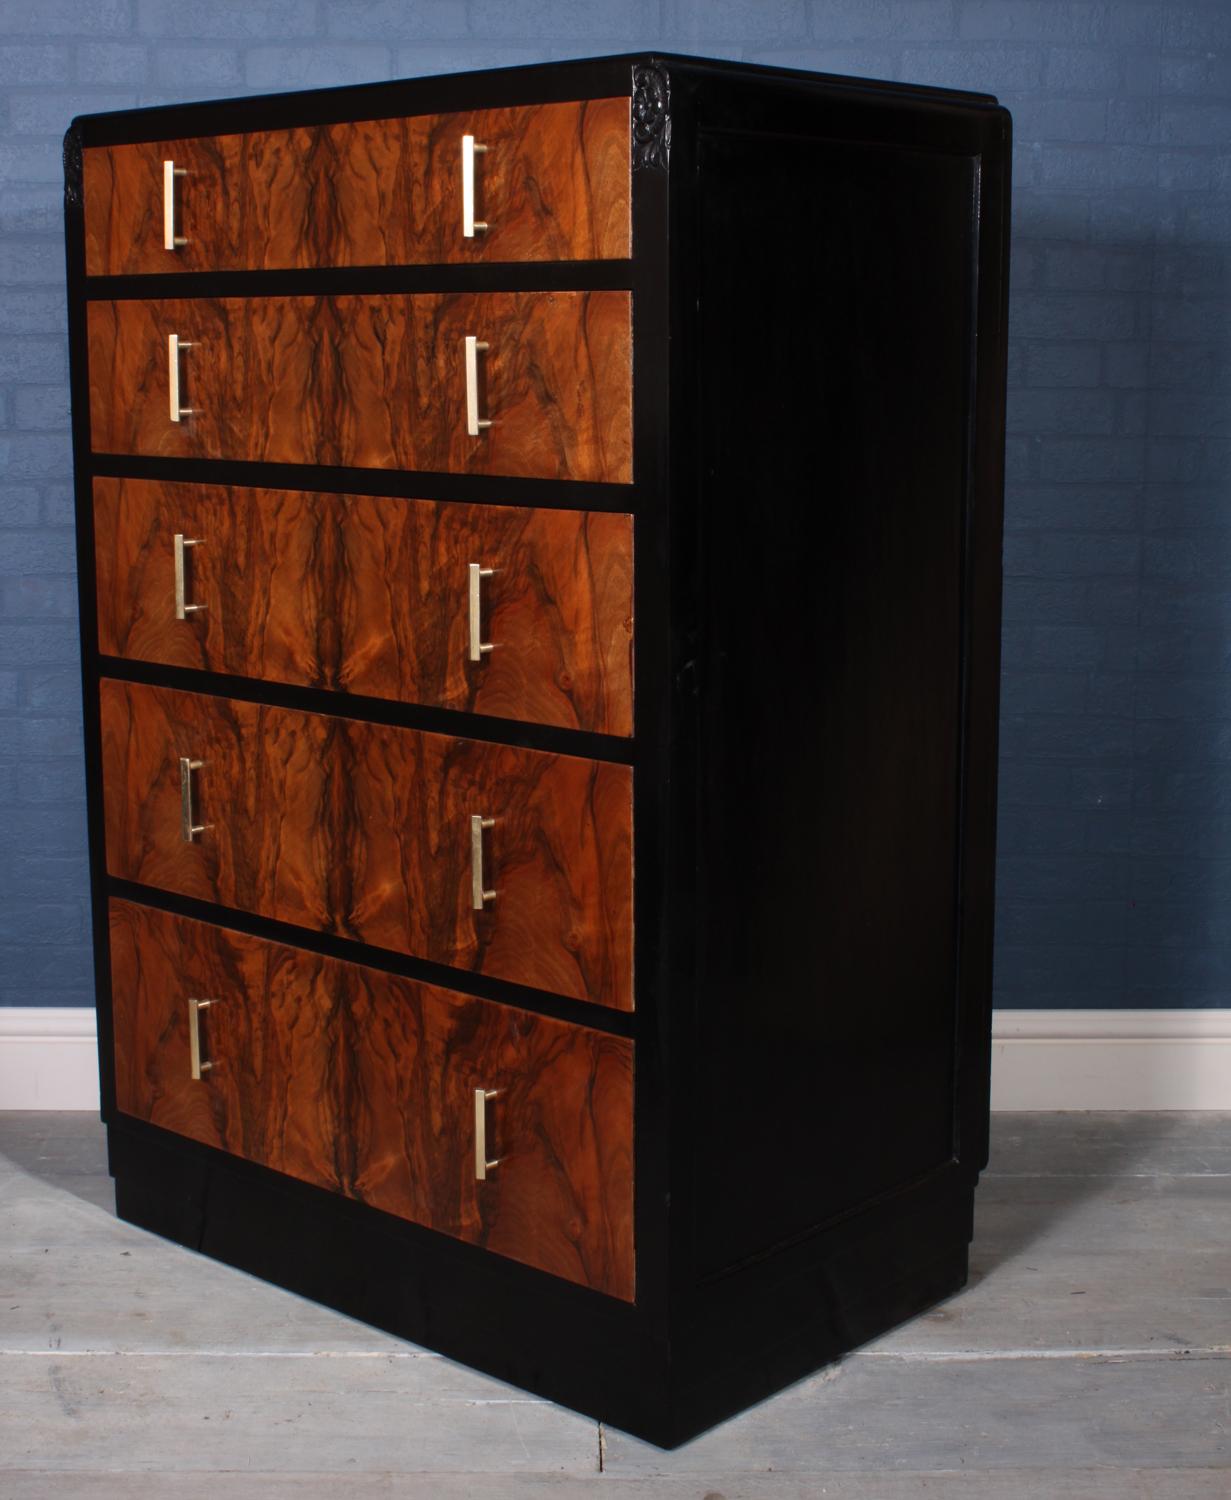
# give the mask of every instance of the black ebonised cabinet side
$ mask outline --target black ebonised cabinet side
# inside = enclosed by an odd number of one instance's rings
[[[1009,212],[1010,116],[988,96],[662,55],[640,55],[81,118],[66,138],[66,197],[85,719],[103,1107],[121,1217],[668,1447],[953,1293],[965,1280],[975,1181],[986,1163]],[[117,1102],[109,911],[115,901],[482,1001],[493,1017],[538,1015],[631,1045],[634,1296],[624,1299],[371,1206],[361,1191],[332,1191],[135,1115]],[[624,1011],[582,997],[597,990],[512,983],[501,969],[373,944],[344,924],[310,926],[117,873],[104,832],[102,679],[293,711],[631,768],[633,1005]],[[95,530],[95,478],[633,516],[632,736],[100,653]],[[521,292],[627,293],[631,300],[631,481],[99,451],[91,433],[90,306],[143,300],[385,297]],[[549,260],[250,268],[86,275],[82,151],[114,145],[624,97],[630,98],[631,255]]]

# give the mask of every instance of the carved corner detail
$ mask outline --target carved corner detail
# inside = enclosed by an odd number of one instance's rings
[[[658,67],[642,64],[633,68],[632,126],[633,132],[633,168],[653,168],[663,171],[668,170],[671,139],[670,86],[667,73]]]
[[[80,137],[76,129],[70,128],[65,135],[63,145],[64,190],[66,206],[76,207],[82,202],[83,157]]]

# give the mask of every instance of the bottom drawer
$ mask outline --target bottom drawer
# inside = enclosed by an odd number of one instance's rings
[[[632,1182],[632,1044],[628,1040],[116,899],[110,909],[117,1106],[123,1112],[616,1297],[633,1299]]]

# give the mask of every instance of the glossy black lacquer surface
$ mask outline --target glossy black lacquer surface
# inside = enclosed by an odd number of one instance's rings
[[[697,669],[698,1039],[695,1266],[708,1277],[942,1166],[954,1155],[952,1096],[956,1002],[956,905],[962,640],[962,558],[968,448],[966,401],[973,350],[973,161],[968,157],[844,143],[776,142],[772,173],[756,134],[702,133],[699,145],[701,223],[700,448],[705,457],[697,509],[698,605],[703,644]],[[809,255],[780,255],[771,278],[755,274],[767,234],[808,244]],[[816,172],[825,191],[784,196],[784,184]],[[746,544],[751,518],[774,538],[768,546]],[[850,295],[863,277],[879,289],[875,299]],[[760,366],[768,378],[749,383],[742,372]]]
[[[1009,118],[990,97],[666,56],[639,55],[102,116],[76,121],[66,142],[66,195],[86,740],[103,1097],[121,1216],[664,1445],[675,1444],[953,1292],[964,1280],[973,1188],[986,1154],[1008,209]],[[630,1016],[107,879],[102,838],[97,679],[101,674],[320,712],[320,694],[97,656],[90,490],[93,473],[503,504],[630,510],[635,515],[636,737],[577,735],[574,752],[633,765],[636,1011]],[[636,1305],[628,1306],[117,1114],[111,1074],[106,899],[109,893],[632,1037],[635,1048]],[[627,286],[634,300],[632,486],[426,474],[91,456],[83,327],[86,299]],[[340,120],[618,95],[634,95],[633,258],[626,262],[84,278],[80,203],[81,146]],[[362,699],[350,711],[367,719],[569,753],[572,732]]]

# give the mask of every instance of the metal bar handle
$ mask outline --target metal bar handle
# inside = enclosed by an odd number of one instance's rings
[[[476,336],[465,336],[465,366],[467,430],[469,436],[478,436],[482,430],[492,426],[492,420],[480,417],[478,407],[478,352],[488,350],[489,343],[478,340]]]
[[[193,798],[192,773],[203,768],[204,761],[181,756],[179,760],[181,805],[181,829],[183,841],[191,843],[197,834],[206,831],[212,825],[196,824]]]
[[[470,817],[471,843],[472,906],[475,911],[483,910],[487,901],[495,899],[497,891],[485,888],[484,869],[483,832],[494,827],[495,820],[476,814]]]
[[[489,1159],[487,1155],[486,1129],[487,1123],[486,1102],[498,1096],[499,1090],[487,1090],[478,1087],[474,1092],[475,1138],[475,1154],[474,1163],[476,1180],[482,1181],[486,1180],[487,1173],[499,1165],[502,1158]]]
[[[207,999],[188,998],[189,1020],[190,1072],[192,1080],[200,1080],[203,1073],[214,1067],[212,1061],[202,1059],[200,1031],[200,1012],[212,1005],[214,1001]]]
[[[163,165],[164,248],[169,251],[173,251],[184,246],[188,243],[187,239],[176,232],[175,217],[175,178],[187,176],[186,169],[176,168],[173,160],[164,160]]]
[[[471,662],[480,662],[484,654],[493,650],[493,643],[481,641],[481,579],[492,576],[495,570],[491,568],[484,568],[480,564],[470,563],[468,567],[468,612],[469,634],[469,658]]]
[[[169,414],[171,422],[178,422],[184,417],[194,414],[194,408],[180,406],[180,351],[194,347],[192,343],[181,339],[175,334],[169,334],[168,339],[169,407]]]
[[[485,232],[488,228],[487,222],[475,220],[475,155],[487,152],[486,144],[477,143],[473,135],[463,134],[461,148],[463,215],[463,237],[473,238],[477,232]]]
[[[186,603],[185,562],[185,549],[203,545],[202,539],[187,538],[178,532],[174,537],[174,572],[175,618],[182,621],[191,613],[207,609],[206,604]]]

